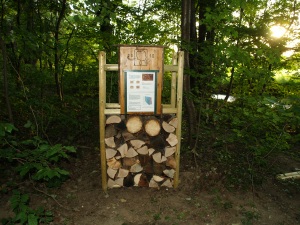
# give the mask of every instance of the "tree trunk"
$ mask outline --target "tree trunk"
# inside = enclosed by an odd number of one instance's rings
[[[59,35],[60,25],[65,13],[66,7],[66,0],[63,0],[62,3],[62,7],[59,13],[59,16],[56,23],[55,32],[55,36],[54,55],[55,55],[54,59],[55,73],[54,71],[56,87],[57,91],[57,95],[58,95],[61,101],[63,101],[63,91],[61,83],[61,79],[59,71],[59,60],[60,56],[59,49],[58,44],[59,46]]]
[[[193,148],[195,144],[196,129],[197,119],[195,106],[193,100],[188,96],[191,92],[190,81],[190,75],[185,72],[183,82],[183,89],[184,93],[186,93],[183,97],[188,119],[188,127],[189,131],[188,138],[189,148]],[[181,29],[181,33],[182,47],[185,51],[184,63],[185,69],[187,72],[190,68],[190,60],[188,51],[186,50],[186,46],[190,44],[191,38],[191,19],[192,7],[196,7],[194,5],[194,1],[192,0],[182,0],[182,6]]]
[[[9,97],[8,85],[7,72],[7,57],[6,46],[3,39],[2,38],[1,34],[0,37],[0,42],[2,54],[3,60],[3,69],[2,71],[3,77],[4,95],[7,109],[8,113],[9,121],[12,123],[14,123],[13,117],[10,100]]]

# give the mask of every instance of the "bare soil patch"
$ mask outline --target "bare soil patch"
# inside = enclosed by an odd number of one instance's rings
[[[43,185],[34,187],[29,183],[23,184],[21,188],[24,192],[30,193],[32,207],[42,206],[46,209],[52,211],[55,216],[52,225],[140,225],[205,224],[217,225],[258,224],[289,225],[300,224],[300,184],[297,180],[283,183],[275,180],[272,174],[267,178],[262,186],[246,191],[225,188],[222,181],[222,176],[213,168],[205,172],[200,169],[193,168],[190,161],[185,163],[183,158],[181,165],[180,186],[176,189],[162,189],[158,190],[149,188],[128,188],[112,189],[105,193],[101,190],[100,153],[93,149],[80,149],[79,155],[64,166],[71,172],[71,177],[59,188],[47,188]],[[1,194],[0,207],[0,218],[8,217],[13,215],[10,209],[9,197],[11,193]],[[283,157],[277,161],[278,172],[283,171],[296,167],[300,168],[299,162]]]

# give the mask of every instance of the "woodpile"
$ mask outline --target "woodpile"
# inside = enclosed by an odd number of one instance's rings
[[[175,116],[171,115],[164,115],[162,118],[154,116],[136,115],[127,116],[127,117],[117,115],[109,116],[106,119],[105,134],[106,158],[108,179],[107,184],[108,188],[137,186],[142,187],[149,187],[156,188],[165,187],[169,188],[173,187],[173,181],[175,174],[176,166],[175,156],[178,140],[176,135],[177,119]]]

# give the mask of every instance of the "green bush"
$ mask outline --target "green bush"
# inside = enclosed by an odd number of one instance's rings
[[[59,185],[68,178],[69,172],[59,167],[58,163],[69,158],[69,154],[77,152],[75,148],[71,146],[62,146],[61,144],[51,145],[46,141],[37,136],[24,140],[20,140],[17,135],[18,129],[13,125],[9,123],[0,123],[0,162],[6,165],[6,169],[12,169],[20,179],[29,179],[35,182],[41,182],[45,183],[50,187],[58,186]],[[13,194],[10,200],[12,209],[15,214],[14,218],[4,219],[2,220],[2,224],[24,224],[35,225],[52,221],[52,213],[44,210],[43,208],[33,209],[29,207],[29,195],[20,193],[18,190],[13,190]],[[24,127],[31,128],[31,123],[29,121]]]

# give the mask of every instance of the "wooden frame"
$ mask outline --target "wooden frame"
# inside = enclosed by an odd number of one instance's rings
[[[162,114],[175,114],[178,119],[178,125],[176,131],[176,136],[179,141],[177,145],[176,144],[175,158],[177,166],[176,171],[174,178],[174,188],[177,188],[179,184],[180,151],[181,143],[181,127],[182,121],[183,81],[184,59],[184,51],[177,52],[173,56],[172,65],[164,65],[164,72],[172,72],[171,85],[171,95],[170,104],[162,104]],[[121,115],[121,107],[119,103],[106,103],[106,71],[119,71],[119,64],[106,64],[106,53],[102,51],[99,54],[99,117],[100,139],[100,156],[101,164],[102,184],[102,188],[106,193],[107,189],[107,170],[106,163],[105,138],[105,127],[106,115],[118,114]]]

